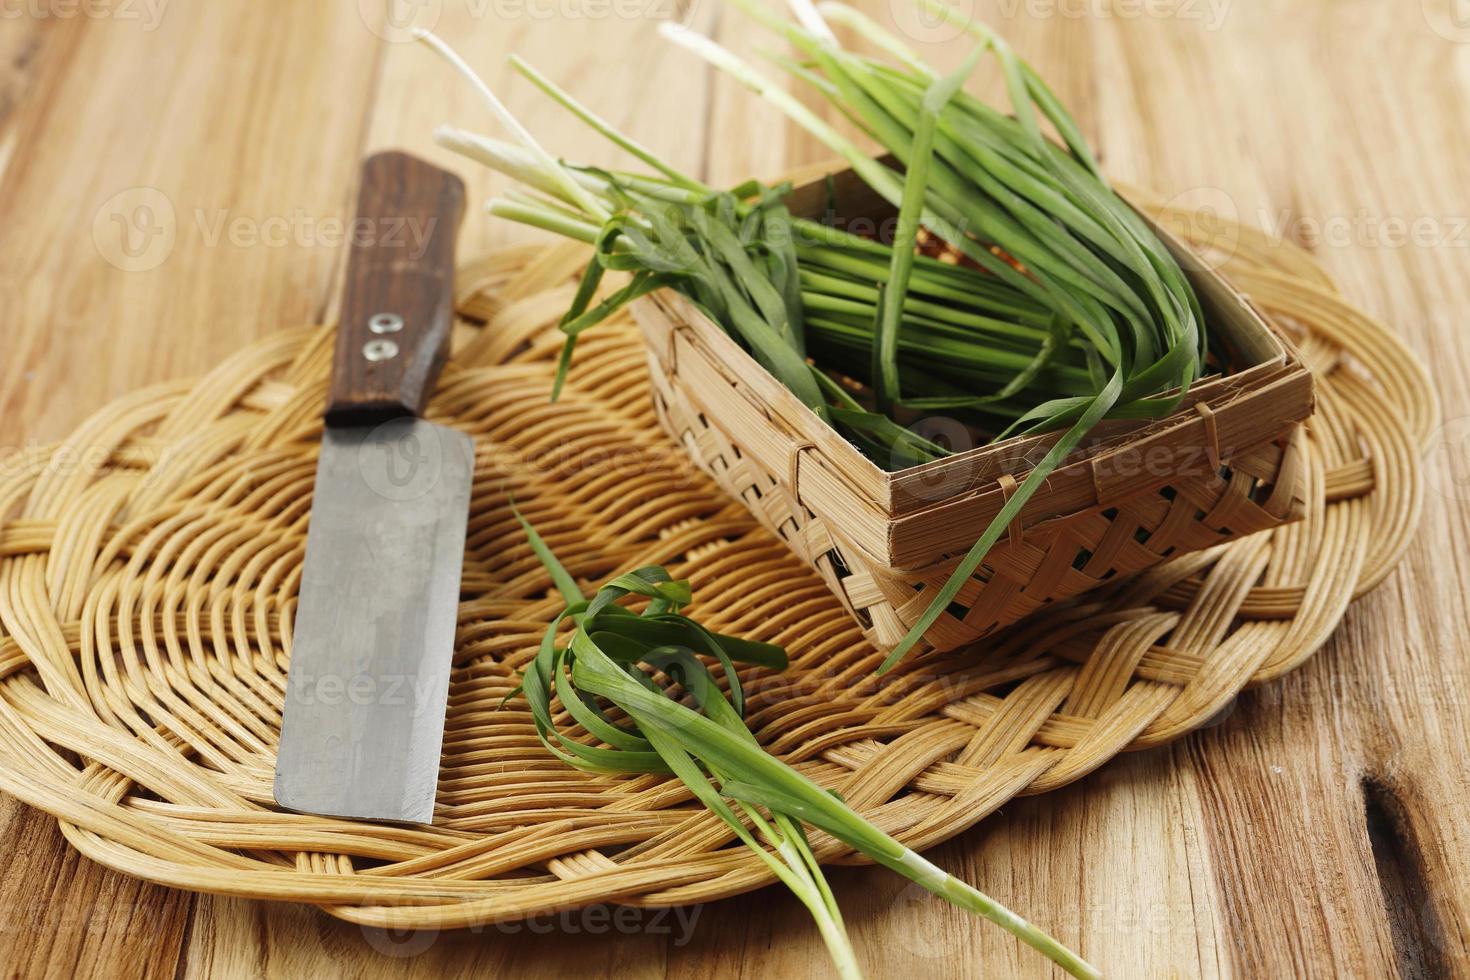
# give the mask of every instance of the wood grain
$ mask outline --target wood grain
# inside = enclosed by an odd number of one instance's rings
[[[334,424],[367,423],[421,413],[449,353],[452,322],[456,239],[465,204],[465,188],[460,178],[407,153],[383,150],[364,160],[352,228],[341,309],[327,399],[327,417]]]
[[[1447,409],[1420,540],[1396,575],[1353,607],[1334,641],[1303,670],[1245,696],[1217,725],[1167,749],[1120,759],[1073,788],[1016,803],[934,854],[939,863],[1065,935],[1115,976],[1470,975],[1470,609],[1470,459],[1470,332],[1470,32],[1456,30],[1451,1],[1196,0],[1151,4],[996,0],[974,4],[1056,85],[1115,176],[1196,206],[1201,221],[1223,212],[1310,248],[1356,303],[1394,324],[1430,362]],[[53,440],[110,399],[147,382],[199,372],[251,337],[333,315],[345,247],[327,226],[350,218],[355,167],[367,150],[398,146],[453,168],[466,179],[472,206],[504,184],[431,146],[437,122],[489,129],[487,114],[438,61],[359,13],[375,5],[217,2],[163,5],[160,16],[59,17],[44,3],[0,22],[0,276],[9,346],[0,361],[0,447]],[[104,871],[71,855],[49,819],[5,803],[0,962],[15,975],[188,976],[532,975],[741,976],[824,974],[826,959],[797,902],[775,889],[698,910],[693,928],[590,917],[394,942],[306,909],[172,893]],[[648,22],[671,12],[575,0],[495,4],[446,0],[421,6],[552,148],[614,163],[620,159],[500,65],[514,49],[676,163],[721,183],[829,155],[742,91],[657,41]],[[997,930],[937,906],[879,870],[839,869],[834,880],[870,975],[1037,975],[1042,968]],[[710,1],[693,5],[692,22],[746,52],[770,41]],[[472,208],[461,233],[462,256],[522,235]],[[956,64],[964,46],[904,17],[926,57]],[[994,73],[975,79],[976,91],[1001,95]],[[904,5],[866,2],[880,20]]]

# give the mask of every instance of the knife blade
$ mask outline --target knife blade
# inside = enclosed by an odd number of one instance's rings
[[[346,274],[296,612],[274,786],[276,803],[290,810],[350,818],[409,823],[432,822],[448,693],[474,457],[470,437],[420,417],[447,355],[453,310],[454,245],[465,197],[459,178],[396,150],[374,155],[364,162]]]

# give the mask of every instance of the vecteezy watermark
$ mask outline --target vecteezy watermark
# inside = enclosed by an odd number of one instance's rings
[[[151,32],[158,27],[168,0],[0,0],[0,21],[25,19],[40,20],[69,20],[77,18],[135,23],[145,32]]]
[[[562,480],[617,477],[627,481],[655,473],[663,484],[686,488],[702,484],[703,477],[690,467],[682,450],[674,444],[645,447],[605,447],[589,445],[583,438],[519,449],[489,440],[476,447],[488,471],[527,466],[555,474]],[[461,450],[463,441],[445,438],[366,448],[358,459],[359,473],[375,493],[395,501],[410,499],[429,488],[442,470],[445,449]],[[94,479],[119,462],[119,448],[113,444],[53,443],[30,439],[18,444],[0,445],[0,477],[22,475],[32,480],[84,474]],[[127,446],[125,466],[140,474],[141,481],[171,480],[198,465],[184,448],[148,444]]]
[[[1228,20],[1234,0],[997,0],[995,11],[998,17],[1005,20],[1045,21],[1058,19],[1104,21],[1171,20],[1194,24],[1207,31],[1218,31]],[[889,11],[899,33],[919,42],[938,43],[952,40],[965,32],[967,23],[986,19],[976,0],[958,0],[948,4],[952,17],[946,17],[910,0],[889,0]]]
[[[1260,224],[1277,240],[1295,242],[1310,249],[1356,247],[1398,249],[1407,247],[1422,248],[1470,248],[1470,216],[1402,215],[1380,215],[1361,207],[1353,213],[1320,216],[1299,214],[1290,208],[1272,212],[1262,209],[1259,218]]]
[[[24,445],[0,447],[0,474],[9,475],[24,473],[35,478],[65,476],[83,472],[92,477],[101,474],[113,458],[114,447],[105,445],[55,445],[31,441]]]
[[[897,936],[900,943],[913,955],[926,960],[944,959],[950,955],[953,932],[959,917],[949,903],[916,883],[910,883],[898,892],[891,905],[890,916],[897,921],[890,934]]]
[[[1114,20],[1127,21],[1149,19],[1198,23],[1204,30],[1213,31],[1220,29],[1228,19],[1234,0],[998,0],[998,8],[1002,17],[1009,19],[1020,17],[1033,20],[1063,19]]]
[[[1470,502],[1470,417],[1460,416],[1446,421],[1431,435],[1426,460],[1426,472],[1429,486],[1449,500],[1460,502]]]
[[[92,237],[99,254],[111,265],[128,272],[141,272],[155,268],[166,260],[172,252],[177,238],[177,225],[175,209],[170,199],[156,188],[145,186],[126,188],[110,197],[95,211],[92,226]]]
[[[464,0],[471,17],[501,20],[565,21],[574,20],[600,21],[611,20],[687,21],[695,5],[691,2],[675,0]]]
[[[324,247],[336,248],[344,244],[372,245],[406,250],[406,257],[413,261],[422,257],[437,222],[437,217],[405,216],[387,216],[380,218],[355,217],[349,221],[333,216],[317,218],[300,207],[284,215],[253,216],[232,214],[228,209],[196,209],[193,213],[194,223],[205,247],[213,248],[223,244],[241,248]]]
[[[700,905],[665,908],[638,908],[629,906],[598,904],[582,908],[531,913],[518,919],[471,927],[464,931],[477,935],[490,931],[506,935],[642,935],[667,936],[674,947],[683,947],[691,941],[703,910]],[[389,926],[368,926],[363,928],[363,934],[369,945],[379,953],[396,958],[409,958],[423,954],[435,944],[439,934],[437,930],[419,930]]]
[[[444,470],[446,453],[465,451],[463,437],[449,435],[438,427],[412,418],[399,418],[378,425],[362,442],[357,451],[358,471],[365,484],[375,494],[384,499],[401,503],[421,498],[435,488]],[[473,471],[474,460],[470,458],[457,465],[467,471]]]
[[[1184,265],[1192,271],[1218,268],[1234,256],[1239,246],[1239,214],[1235,199],[1219,187],[1201,186],[1184,190],[1170,198],[1154,217],[1159,225],[1174,236],[1195,246],[1183,258]]]
[[[1432,31],[1447,40],[1461,44],[1470,44],[1470,0],[1420,0],[1421,10],[1425,21]]]
[[[1130,488],[1132,492],[1144,492],[1181,478],[1203,476],[1215,469],[1214,447],[1192,441],[1166,445],[1156,443],[1107,445],[1101,437],[1087,438],[1058,459],[1055,470],[1059,473],[1074,465],[1085,465],[1088,479],[1098,488]],[[995,457],[979,468],[972,466],[935,466],[914,475],[905,485],[905,492],[925,501],[939,501],[986,488],[998,491],[997,481],[1003,474],[1022,482],[1049,453],[1055,439],[1037,438],[1018,443],[1003,443],[994,445]],[[909,431],[956,456],[985,444],[977,434],[955,418],[929,415],[908,425]],[[893,458],[895,464],[907,465],[897,453]]]
[[[1233,256],[1239,246],[1242,224],[1261,229],[1274,244],[1292,243],[1311,250],[1347,248],[1395,249],[1470,249],[1470,214],[1405,214],[1377,213],[1363,206],[1349,213],[1309,213],[1290,208],[1261,207],[1252,214],[1243,214],[1232,196],[1217,186],[1200,186],[1181,191],[1151,213],[1157,223],[1172,234],[1192,244],[1198,256],[1186,256],[1183,263],[1217,267]]]
[[[1366,685],[1357,678],[1344,678],[1341,673],[1325,672],[1305,682],[1288,687],[1275,684],[1260,685],[1243,696],[1245,709],[1254,713],[1272,712],[1288,706],[1293,712],[1312,712],[1324,715],[1339,713],[1345,706],[1357,712],[1372,711],[1458,711],[1470,704],[1470,666],[1455,664],[1438,673],[1432,686],[1417,683],[1414,675],[1399,680],[1385,675]],[[1411,643],[1405,642],[1402,647],[1416,655],[1424,654]],[[1399,648],[1387,647],[1388,654],[1399,654]]]
[[[599,21],[616,20],[687,21],[695,5],[695,0],[358,0],[359,13],[363,22],[373,34],[392,43],[413,41],[416,30],[435,30],[448,3],[454,6],[456,14],[477,21],[505,22],[530,20],[538,22]]]
[[[374,34],[389,42],[398,43],[412,40],[414,30],[432,30],[436,27],[443,12],[443,0],[358,0],[358,9],[361,20]]]
[[[424,688],[425,680],[416,674],[392,674],[376,675],[364,673],[350,676],[330,673],[316,674],[297,669],[290,672],[289,681],[292,702],[306,705],[319,704],[327,706],[372,706],[411,707],[413,716],[417,717],[424,708],[441,703],[432,696],[434,692]]]
[[[136,186],[119,191],[102,202],[93,214],[92,237],[99,254],[112,266],[127,272],[143,272],[157,268],[171,256],[182,237],[194,248],[336,248],[349,245],[399,249],[411,262],[422,258],[437,225],[437,217],[394,215],[345,219],[335,215],[319,216],[299,207],[280,214],[245,214],[222,208],[193,208],[182,215],[167,194],[153,186]]]
[[[510,935],[524,933],[539,934],[627,934],[668,935],[675,947],[686,946],[691,940],[703,910],[701,905],[646,909],[627,906],[592,905],[584,908],[532,914],[517,920],[498,923],[491,926],[495,931]]]
[[[1053,910],[1038,924],[1066,944],[1077,934],[1140,938],[1192,934],[1196,931],[1193,909],[1187,905],[1143,898],[1131,901],[1112,900]],[[964,913],[916,884],[910,884],[896,895],[890,909],[899,943],[913,955],[924,960],[949,958],[953,956],[956,933],[965,931],[968,927]],[[1002,901],[1023,901],[1017,898]]]

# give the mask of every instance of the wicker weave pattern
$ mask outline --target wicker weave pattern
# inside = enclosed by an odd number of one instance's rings
[[[464,273],[461,311],[487,328],[465,327],[430,416],[474,435],[478,454],[457,653],[435,826],[405,829],[279,813],[270,806],[271,778],[330,343],[324,329],[284,330],[233,357],[200,380],[155,386],[113,404],[64,442],[6,467],[0,487],[0,788],[54,815],[79,851],[121,871],[183,888],[317,903],[352,921],[395,926],[463,926],[600,901],[655,905],[709,900],[766,884],[766,872],[676,785],[655,777],[604,778],[573,772],[542,750],[519,700],[498,709],[559,602],[516,530],[507,500],[513,495],[576,574],[589,582],[653,561],[694,579],[697,614],[716,628],[787,644],[794,664],[784,675],[752,675],[752,725],[766,744],[916,848],[954,836],[1018,793],[1040,793],[1082,777],[1120,751],[1167,742],[1211,719],[1243,687],[1287,672],[1322,644],[1353,595],[1382,580],[1402,552],[1418,519],[1418,449],[1436,421],[1421,369],[1387,332],[1344,304],[1306,258],[1241,237],[1231,270],[1262,305],[1302,325],[1302,354],[1325,381],[1304,454],[1305,521],[1171,561],[957,655],[923,657],[876,681],[877,654],[820,578],[695,469],[658,429],[643,376],[643,350],[631,325],[586,339],[562,403],[546,403],[559,316],[581,255],[565,248],[499,254]],[[813,844],[828,861],[849,856],[821,836]]]

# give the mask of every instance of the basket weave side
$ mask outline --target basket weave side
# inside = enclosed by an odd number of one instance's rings
[[[1301,519],[1305,506],[1305,450],[1300,426],[1292,426],[1287,434],[1194,469],[1197,473],[1016,531],[998,543],[924,637],[928,645],[945,652],[976,641],[1047,606],[1149,568],[1175,556],[1197,551]],[[882,650],[896,645],[947,580],[952,563],[904,573],[884,566],[842,531],[841,522],[821,518],[800,499],[796,465],[779,472],[764,466],[745,440],[730,431],[722,405],[730,400],[757,401],[734,377],[725,389],[687,383],[665,347],[648,346],[648,362],[655,409],[661,425],[689,454],[692,460],[818,573],[861,625],[869,641]],[[686,357],[702,355],[695,338]]]

